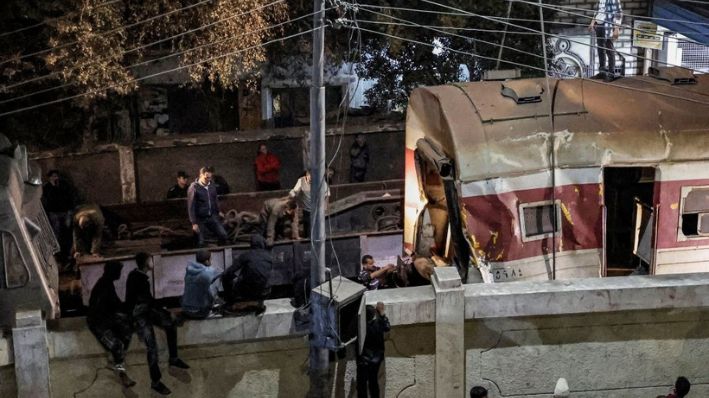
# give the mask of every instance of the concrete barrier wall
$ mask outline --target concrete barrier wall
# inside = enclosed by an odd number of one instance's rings
[[[671,277],[636,277],[529,283],[518,282],[493,285],[465,285],[465,321],[463,334],[465,357],[465,392],[475,385],[482,385],[490,391],[490,397],[551,397],[557,379],[564,376],[568,381],[573,397],[652,397],[666,395],[677,377],[683,375],[693,383],[691,396],[709,396],[709,378],[706,374],[706,364],[709,360],[709,308],[707,304],[709,277],[705,273]],[[447,375],[435,375],[437,314],[431,303],[437,299],[434,287],[420,287],[416,292],[385,290],[366,293],[366,303],[384,302],[393,327],[386,345],[386,372],[381,375],[388,397],[433,397],[434,381]]]
[[[439,369],[460,370],[460,388],[444,397],[464,396],[474,384],[487,387],[491,397],[551,397],[557,378],[567,378],[573,397],[653,397],[667,393],[677,376],[687,376],[693,384],[691,396],[709,396],[709,376],[705,375],[709,357],[709,276],[705,274],[576,280],[557,282],[517,282],[495,285],[466,285],[459,290],[462,300],[443,307],[436,303],[443,293],[450,299],[457,287],[444,281],[430,286],[375,291],[364,294],[367,304],[383,301],[393,327],[386,341],[386,359],[379,378],[386,397],[433,397],[445,382],[455,384],[454,371],[442,373]],[[307,390],[307,340],[303,330],[298,330],[293,311],[285,299],[266,302],[268,309],[262,317],[221,318],[187,322],[177,333],[182,356],[193,366],[189,372],[166,371],[165,379],[177,397],[200,396],[223,397],[243,396],[284,397],[304,397]],[[143,346],[134,338],[127,362],[130,373],[139,383],[130,391],[121,391],[112,373],[105,368],[107,356],[85,327],[83,318],[50,321],[48,338],[53,396],[100,396],[104,397],[143,396],[148,393],[149,381]],[[353,346],[348,357],[332,364],[334,397],[354,396],[356,368]],[[8,338],[0,340],[0,394],[12,394],[15,389]],[[466,314],[459,330],[450,317],[451,313]],[[166,358],[164,335],[157,331],[162,359]],[[463,342],[459,346],[441,338]],[[441,317],[451,320],[448,324],[441,323]],[[450,360],[461,354],[461,360]]]

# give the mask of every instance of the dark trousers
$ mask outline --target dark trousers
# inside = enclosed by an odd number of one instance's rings
[[[159,365],[158,349],[154,330],[153,326],[156,326],[164,330],[166,335],[170,359],[174,359],[178,357],[177,348],[177,337],[176,328],[169,312],[162,310],[151,309],[147,314],[134,318],[136,332],[138,336],[144,344],[147,350],[147,360],[151,379],[154,384],[161,379],[161,373]]]
[[[369,398],[380,398],[380,393],[378,381],[378,375],[381,362],[377,363],[374,363],[362,361],[358,361],[357,368],[357,393],[358,398],[368,398],[367,391],[369,392]]]
[[[96,324],[89,323],[89,329],[103,347],[110,352],[113,358],[114,364],[123,364],[129,345],[132,334],[132,330],[129,319],[124,316],[117,316],[113,319]]]
[[[204,247],[204,238],[205,230],[209,230],[217,237],[219,245],[224,245],[227,239],[227,235],[223,225],[219,219],[219,217],[216,213],[211,216],[203,219],[199,219],[197,223],[199,228],[199,233],[195,233],[196,242],[198,247]]]
[[[311,234],[311,212],[306,210],[302,210],[303,230],[303,238],[309,238]]]
[[[606,29],[603,25],[595,27],[596,39],[596,43],[599,61],[599,68],[608,72],[615,73],[615,51],[612,38],[606,36]]]
[[[69,210],[68,212],[48,212],[47,214],[51,227],[60,246],[61,254],[65,257],[69,255],[71,244],[71,235],[70,231],[72,219],[72,214]]]
[[[367,169],[365,168],[359,168],[351,167],[350,170],[350,183],[364,182]]]

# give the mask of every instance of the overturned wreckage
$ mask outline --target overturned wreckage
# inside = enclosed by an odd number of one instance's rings
[[[58,268],[53,257],[59,247],[41,203],[42,189],[40,168],[35,162],[28,160],[26,147],[22,145],[12,145],[6,137],[0,134],[0,327],[5,328],[13,325],[16,310],[42,310],[47,318],[53,318],[59,315],[58,283]]]
[[[612,83],[578,79],[549,81],[549,93],[544,79],[468,83],[415,89],[410,98],[406,129],[406,174],[404,246],[420,256],[434,256],[457,266],[465,278],[472,264],[481,272],[471,271],[469,281],[541,280],[616,275],[640,272],[663,274],[709,271],[709,77],[672,69],[651,76],[625,78]],[[677,74],[687,75],[687,79],[666,79]]]

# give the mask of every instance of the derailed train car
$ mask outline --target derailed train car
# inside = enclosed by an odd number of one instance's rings
[[[696,76],[681,68],[654,69],[654,76],[624,78],[610,84],[598,81],[550,79],[548,93],[545,79],[469,83],[415,89],[409,100],[406,131],[406,174],[404,246],[420,255],[439,257],[457,265],[462,275],[467,276],[470,263],[482,271],[471,273],[470,281],[480,277],[489,282],[515,280],[541,280],[628,274],[634,269],[656,274],[709,271],[709,75]]]
[[[53,256],[58,250],[58,244],[55,238],[41,203],[42,188],[40,167],[28,160],[26,148],[22,145],[11,145],[8,139],[0,133],[0,329],[12,326],[16,311],[24,309],[38,309],[43,311],[47,319],[59,316],[58,281],[58,269]]]

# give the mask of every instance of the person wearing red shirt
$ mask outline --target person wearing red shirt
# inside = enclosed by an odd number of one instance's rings
[[[264,144],[260,144],[258,150],[254,163],[255,164],[257,188],[260,191],[267,191],[278,190],[281,188],[280,184],[279,173],[281,165],[280,159],[274,154],[269,152],[267,146]]]

